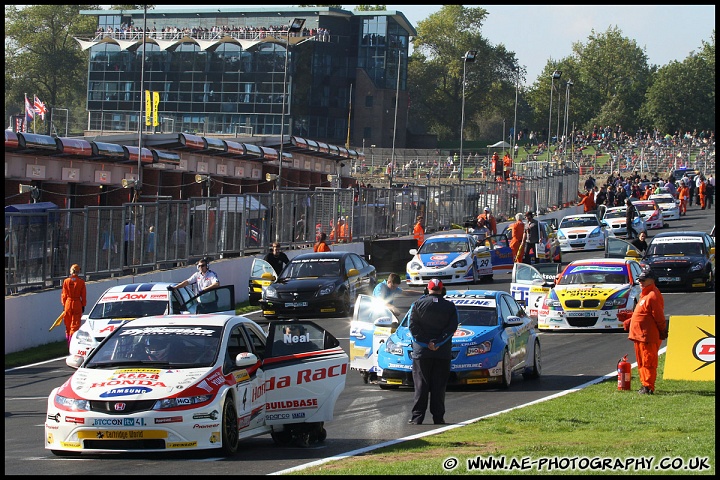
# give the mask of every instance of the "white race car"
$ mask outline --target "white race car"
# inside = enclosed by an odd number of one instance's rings
[[[655,200],[634,200],[633,204],[644,218],[648,229],[662,229],[665,225],[663,211]]]
[[[260,326],[244,316],[207,314],[143,317],[116,328],[81,364],[82,357],[68,357],[67,363],[78,370],[48,396],[44,438],[45,448],[59,456],[72,456],[84,453],[120,452],[163,452],[185,450],[220,449],[223,455],[234,455],[238,450],[240,440],[269,433],[276,443],[305,446],[327,438],[323,422],[332,421],[336,400],[344,388],[348,369],[348,357],[335,337],[313,322],[293,320],[270,322],[267,335]]]
[[[159,282],[155,283],[137,283],[112,286],[103,293],[89,312],[81,318],[83,322],[71,338],[69,350],[71,355],[84,357],[115,329],[126,322],[138,318],[156,315],[184,313],[216,313],[235,314],[234,286],[225,286],[210,290],[201,295],[196,295],[189,286],[173,290],[168,289],[175,284],[168,282]]]
[[[438,234],[427,238],[419,249],[411,249],[410,253],[413,257],[406,267],[406,281],[408,285],[424,286],[433,278],[440,279],[444,284],[473,283],[477,282],[481,277],[491,279],[493,275],[493,271],[490,248],[483,246],[478,246],[474,236],[466,233],[459,233],[455,234]]]
[[[606,222],[614,235],[618,237],[626,238],[627,236],[626,216],[627,206],[610,207],[608,208],[602,206],[601,211],[604,211],[601,218]],[[632,222],[633,229],[637,233],[644,231],[647,232],[647,229],[644,218],[636,212]]]
[[[565,252],[585,250],[604,250],[605,246],[605,239],[609,236],[616,236],[605,221],[600,221],[596,215],[588,213],[589,214],[576,214],[563,217],[559,225],[557,234],[560,245],[561,251]]]
[[[560,329],[575,330],[590,330],[623,329],[623,322],[617,318],[619,312],[631,312],[640,300],[641,288],[636,280],[643,269],[635,259],[602,258],[578,260],[569,263],[559,276],[555,286],[547,294],[538,312],[538,328],[548,330]]]
[[[666,220],[680,220],[680,200],[676,199],[671,193],[662,193],[660,194],[653,194],[648,197],[649,200],[654,200],[659,206],[662,211],[663,219]]]

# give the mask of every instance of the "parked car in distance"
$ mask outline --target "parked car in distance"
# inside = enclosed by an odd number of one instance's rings
[[[82,316],[83,323],[71,338],[69,350],[71,356],[85,357],[93,349],[112,331],[131,320],[154,315],[189,313],[214,313],[235,314],[235,297],[233,285],[223,286],[196,295],[190,285],[177,289],[170,289],[175,283],[167,282],[118,284],[110,287],[100,296],[87,315]]]
[[[535,322],[507,292],[491,290],[448,290],[445,295],[446,299],[456,304],[459,317],[459,326],[452,338],[452,355],[449,385],[466,385],[499,384],[505,388],[510,387],[514,372],[521,372],[525,378],[536,378],[540,376],[542,367],[540,341],[535,328]],[[412,336],[408,328],[412,305],[398,327],[379,348],[377,373],[379,387],[385,389],[413,386],[412,369]]]
[[[256,258],[251,268],[251,273],[263,272],[260,278],[250,276],[250,289],[262,281],[271,281],[269,285],[262,287],[261,297],[259,301],[263,314],[266,318],[327,317],[352,316],[355,300],[360,293],[371,294],[377,282],[376,268],[356,253],[343,251],[305,253],[295,256],[285,268],[278,278],[267,272],[273,271],[271,266],[262,259]]]
[[[548,263],[546,262],[562,263],[562,253],[557,234],[557,220],[552,221],[538,220],[540,244],[543,248],[536,252],[533,247],[531,253],[535,259],[536,263]],[[501,232],[506,235],[509,242],[512,238],[512,231],[509,225]]]
[[[235,455],[240,447],[240,440],[267,434],[279,445],[294,443],[303,446],[326,440],[324,423],[332,420],[336,401],[345,386],[348,358],[335,337],[314,322],[288,321],[270,322],[267,333],[256,323],[243,316],[208,314],[184,314],[145,317],[120,325],[85,359],[75,357],[67,363],[78,370],[48,395],[44,437],[45,448],[58,456],[77,456],[83,453],[156,452],[208,449],[218,449],[225,456]]]
[[[650,200],[654,200],[659,206],[662,211],[664,221],[665,220],[680,220],[680,200],[676,199],[671,193],[662,193],[660,194],[652,194],[647,198]]]
[[[566,252],[588,250],[602,250],[605,246],[605,239],[609,236],[615,236],[606,221],[602,221],[594,214],[589,213],[587,214],[576,214],[563,217],[559,224],[559,228],[557,233],[560,244],[561,251]]]
[[[627,228],[626,221],[627,207],[625,206],[609,207],[602,205],[597,208],[601,219],[607,222],[610,229],[616,237],[627,238]],[[637,233],[643,231],[647,232],[647,227],[644,219],[635,208],[634,217],[632,221],[633,230]]]
[[[633,204],[644,218],[646,225],[648,229],[661,229],[665,227],[663,212],[658,204],[655,200],[633,200]]]

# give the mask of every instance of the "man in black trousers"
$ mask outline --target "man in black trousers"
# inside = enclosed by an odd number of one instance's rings
[[[418,425],[422,424],[428,405],[428,395],[430,398],[430,410],[435,424],[444,424],[445,404],[445,391],[450,373],[452,341],[452,337],[458,326],[458,314],[455,304],[443,298],[443,283],[437,279],[431,279],[428,285],[428,294],[415,302],[411,307],[409,329],[413,336],[412,371],[414,386],[414,402],[411,418],[408,423]]]

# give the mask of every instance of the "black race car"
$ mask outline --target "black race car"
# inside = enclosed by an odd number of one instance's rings
[[[254,259],[250,281],[250,289],[259,290],[259,302],[265,318],[325,317],[352,316],[356,298],[360,294],[371,295],[377,282],[376,268],[356,253],[344,251],[301,253],[294,257],[277,278],[268,263],[260,259]]]

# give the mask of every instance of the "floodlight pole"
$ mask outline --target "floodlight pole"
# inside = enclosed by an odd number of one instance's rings
[[[463,140],[465,113],[465,99],[466,77],[466,65],[470,62],[474,62],[477,54],[477,50],[468,50],[463,57],[463,69],[462,92],[461,115],[460,142],[460,161],[458,179],[458,183],[462,184],[464,168]]]

